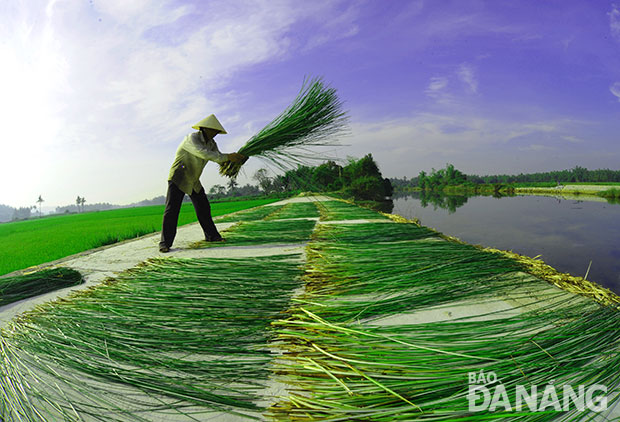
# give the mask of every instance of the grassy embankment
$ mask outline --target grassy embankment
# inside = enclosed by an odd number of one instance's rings
[[[522,184],[525,186],[517,186],[513,189],[515,194],[539,195],[558,195],[570,197],[583,197],[583,199],[588,199],[605,198],[608,202],[615,203],[620,196],[620,183],[567,183],[559,186],[555,185],[551,186],[544,186],[541,184]]]
[[[616,187],[613,188],[598,192],[598,196],[605,197],[603,198],[613,199],[617,200],[620,199],[620,188],[614,188]]]
[[[61,258],[87,250],[133,238],[160,230],[164,206],[160,205],[68,215],[61,215],[23,221],[0,224],[0,275]],[[216,203],[211,204],[213,217],[277,201],[277,198]],[[179,218],[179,226],[196,221],[196,216],[191,203],[184,203]]]
[[[620,182],[565,182],[560,184],[563,186],[620,186]],[[512,183],[511,185],[515,187],[556,187],[558,183],[554,182],[524,182],[522,183]]]
[[[611,200],[620,198],[620,183],[616,182],[570,182],[559,185],[554,182],[528,182],[526,183],[492,184],[475,184],[453,185],[443,186],[440,190],[446,194],[461,195],[487,195],[498,194],[502,195],[525,194],[555,195],[560,194],[595,196],[613,199]],[[415,188],[409,191],[421,191],[421,188]]]

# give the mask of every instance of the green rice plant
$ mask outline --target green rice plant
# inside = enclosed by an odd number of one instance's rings
[[[223,237],[227,240],[224,242],[211,242],[201,241],[190,245],[190,248],[200,248],[230,246],[245,246],[275,243],[280,244],[291,244],[308,242],[315,224],[314,220],[295,220],[289,221],[284,220],[280,221],[245,221],[231,227],[223,232]]]
[[[262,206],[240,211],[217,218],[214,220],[218,223],[230,222],[247,221],[252,221],[261,220],[270,215],[277,212],[284,207],[284,205],[280,206],[274,205],[268,206]]]
[[[337,95],[336,90],[325,85],[321,78],[305,80],[299,93],[293,102],[278,116],[250,139],[238,152],[248,157],[257,156],[282,169],[287,165],[298,164],[310,157],[316,159],[315,154],[308,154],[305,150],[311,146],[330,146],[335,145],[335,136],[342,132],[346,127],[347,123],[346,113],[342,110],[342,104]],[[230,177],[236,177],[242,164],[226,161],[220,165],[220,174]]]
[[[39,295],[63,288],[80,284],[84,282],[81,274],[73,269],[60,267],[47,269],[21,275],[0,278],[0,306],[15,302],[19,300]]]
[[[110,234],[104,237],[100,238],[95,247],[99,247],[104,246],[115,244],[123,241],[133,239],[152,233],[154,230],[151,228],[143,228],[141,229],[128,230],[114,234]]]
[[[349,220],[362,219],[381,219],[388,220],[388,217],[385,216],[376,211],[359,207],[359,206],[342,201],[323,201],[318,204],[321,215],[321,221]]]
[[[273,353],[268,347],[273,335],[268,326],[288,307],[292,293],[300,284],[300,255],[281,255],[268,257],[241,259],[154,259],[103,284],[59,301],[48,303],[12,322],[2,333],[0,353],[0,385],[3,393],[0,402],[0,419],[8,421],[77,420],[121,421],[161,420],[171,416],[176,420],[203,420],[216,411],[256,418],[264,407],[262,393],[267,385]]]
[[[315,200],[311,202],[292,202],[281,208],[276,212],[273,213],[266,217],[266,220],[280,219],[303,218],[319,218],[319,212],[315,204]]]
[[[22,221],[0,224],[0,275],[62,258],[120,240],[135,238],[135,236],[160,231],[164,206],[159,205],[66,215],[59,215]],[[229,202],[211,203],[213,217],[278,201],[278,199],[259,199]],[[179,218],[179,226],[197,221],[195,211],[191,203],[187,203],[182,206]]]
[[[617,306],[601,306],[592,300],[557,289],[525,273],[523,264],[506,256],[441,238],[433,231],[408,223],[372,223],[364,224],[320,225],[308,247],[304,294],[295,298],[287,317],[274,322],[284,353],[274,370],[289,387],[290,395],[269,409],[269,416],[277,420],[383,421],[425,419],[434,420],[573,420],[588,416],[573,407],[566,412],[524,408],[521,412],[491,411],[471,412],[468,407],[468,372],[495,372],[515,404],[515,385],[541,385],[535,399],[540,403],[545,385],[551,382],[559,387],[559,400],[563,399],[561,385],[606,385],[609,392],[620,387],[620,312]],[[484,311],[485,302],[517,300],[511,309]],[[458,317],[450,317],[452,311],[465,304],[474,312]]]

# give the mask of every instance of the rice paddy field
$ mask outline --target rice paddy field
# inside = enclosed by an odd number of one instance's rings
[[[66,256],[161,230],[161,226],[164,206],[148,206],[69,215],[61,215],[23,221],[0,224],[0,275],[58,259]],[[261,199],[233,202],[211,203],[212,215],[217,216],[273,202],[277,199]],[[197,221],[195,213],[191,203],[184,203],[179,218],[179,226]]]
[[[470,421],[500,419],[513,421],[610,420],[620,415],[615,407],[620,391],[620,316],[617,295],[532,264],[528,259],[468,245],[401,218],[384,215],[341,201],[308,197],[289,200],[228,215],[219,221],[230,224],[223,232],[226,242],[192,244],[193,257],[170,256],[155,258],[92,287],[39,306],[4,325],[0,341],[0,419],[8,421],[194,421],[214,420],[333,421],[388,421],[401,420]],[[470,398],[471,373],[495,374],[476,385],[490,389],[505,388],[505,401],[515,404],[518,385],[533,393],[523,409],[495,406],[471,410]],[[606,409],[561,405],[572,401],[566,386],[606,386]]]

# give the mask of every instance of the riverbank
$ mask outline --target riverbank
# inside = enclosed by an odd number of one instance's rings
[[[338,419],[384,420],[397,414],[402,420],[424,417],[477,420],[513,416],[506,409],[469,411],[466,395],[469,371],[494,373],[504,385],[605,385],[609,390],[609,409],[603,416],[618,417],[611,407],[618,387],[620,315],[615,305],[595,296],[596,284],[575,294],[539,278],[528,264],[503,253],[470,246],[412,222],[325,197],[306,197],[287,200],[226,216],[217,223],[227,242],[203,243],[198,225],[182,227],[171,255],[156,252],[156,235],[77,258],[67,265],[82,271],[92,284],[55,301],[36,299],[37,307],[6,319],[2,333],[3,419],[22,420],[24,415],[42,413],[50,420],[76,420],[83,416],[105,415],[106,420],[246,420],[250,418],[288,421]],[[578,409],[568,409],[564,416],[575,415]],[[531,417],[543,417],[546,413],[533,411]]]
[[[483,184],[481,185],[452,185],[443,187],[440,192],[441,194],[452,195],[468,195],[472,196],[476,195],[497,196],[528,195],[551,196],[566,199],[576,199],[601,202],[610,202],[603,194],[605,192],[609,192],[614,189],[618,189],[617,185],[603,184],[572,184],[540,187],[536,186],[515,187],[509,184],[497,184],[493,185]],[[413,193],[424,192],[432,193],[437,191],[430,190],[425,191],[418,188],[396,192],[395,196],[409,195]],[[613,195],[617,198],[617,193]]]
[[[600,200],[605,201],[605,198],[599,196],[599,193],[609,190],[611,186],[603,185],[595,185],[570,184],[566,185],[561,185],[554,187],[520,187],[514,188],[514,193],[517,194],[540,195],[553,196],[570,196],[574,197],[579,196],[579,197],[583,196],[587,200]]]
[[[618,265],[620,250],[617,240],[620,236],[620,206],[597,200],[585,201],[583,196],[568,197],[545,195],[518,195],[497,197],[489,196],[431,196],[417,195],[395,199],[393,212],[411,218],[418,218],[423,225],[434,228],[443,233],[455,236],[471,244],[479,244],[505,250],[510,250],[528,256],[537,256],[561,272],[584,276],[616,292],[620,294],[620,269]]]

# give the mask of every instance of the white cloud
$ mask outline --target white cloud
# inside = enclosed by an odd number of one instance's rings
[[[359,13],[355,4],[349,4],[347,10],[340,11],[329,19],[322,21],[323,28],[322,31],[311,36],[303,49],[308,50],[316,48],[328,42],[351,37],[355,35],[359,32],[359,27],[356,21]],[[302,7],[309,8],[318,8],[311,15],[318,17],[325,16],[320,9],[321,5],[317,2],[304,2]]]
[[[583,142],[583,139],[572,135],[566,135],[561,138],[571,143],[579,143]]]
[[[574,145],[578,139],[573,134],[586,123],[563,119],[548,121],[516,121],[490,118],[473,115],[458,115],[421,113],[410,117],[364,124],[354,124],[352,129],[355,144],[346,149],[348,155],[361,156],[371,150],[384,175],[390,177],[414,176],[419,171],[434,168],[441,168],[448,162],[452,162],[459,169],[477,174],[501,173],[513,169],[518,172],[526,169],[518,167],[524,163],[515,162],[515,154],[527,154],[532,160],[540,156],[535,153],[571,148],[565,145]],[[490,160],[492,154],[495,158]]]
[[[221,149],[226,152],[242,145],[253,129],[238,121],[251,122],[263,113],[263,109],[239,110],[244,93],[231,95],[230,82],[241,72],[256,64],[281,60],[293,51],[319,45],[337,35],[342,38],[356,34],[356,7],[344,9],[339,2],[303,4],[287,1],[235,1],[185,2],[181,7],[170,1],[137,1],[111,0],[88,2],[33,0],[11,4],[0,17],[0,113],[7,122],[0,127],[0,139],[12,139],[1,144],[0,177],[6,180],[16,174],[29,174],[22,185],[4,191],[1,201],[15,205],[25,204],[45,186],[49,205],[70,202],[78,194],[89,197],[89,201],[135,201],[161,191],[176,145],[192,123],[212,112],[232,117],[224,125],[235,124],[237,136],[228,135]],[[308,34],[292,36],[295,24],[310,21]],[[117,178],[131,181],[122,189],[128,194],[119,197]],[[23,162],[7,159],[24,154],[27,149],[29,158],[26,170]],[[97,165],[88,165],[94,161],[108,165]]]
[[[476,94],[478,90],[478,81],[476,77],[474,66],[464,63],[459,65],[455,72],[448,76],[435,76],[431,78],[425,90],[425,94],[436,101],[437,103],[445,105],[455,105],[457,101],[455,94],[448,89],[450,82],[456,79],[464,85],[467,92]]]
[[[429,83],[425,92],[431,97],[435,97],[448,86],[448,79],[444,77],[432,77]]]
[[[548,121],[544,122],[535,122],[523,124],[522,127],[526,133],[537,132],[553,132],[558,130],[560,123],[555,121]]]
[[[612,4],[612,10],[608,13],[609,19],[610,31],[613,37],[618,41],[620,41],[620,10],[616,4]]]
[[[234,108],[234,104],[217,101],[220,96],[208,95],[224,86],[236,72],[251,65],[280,57],[288,47],[286,33],[297,17],[292,10],[285,8],[274,11],[265,7],[253,6],[230,15],[224,13],[210,14],[210,10],[168,7],[164,4],[143,3],[123,2],[100,2],[105,5],[100,33],[70,39],[72,49],[84,51],[84,61],[74,65],[74,80],[80,91],[79,95],[83,100],[83,93],[90,93],[97,101],[72,101],[97,122],[115,120],[115,131],[123,145],[127,142],[127,136],[138,128],[150,140],[142,141],[149,143],[156,139],[163,139],[178,128],[215,109],[222,113],[227,109]],[[88,135],[91,124],[72,122],[77,136]],[[101,137],[91,136],[91,142],[101,142]],[[158,33],[169,34],[169,40],[162,39]]]
[[[546,145],[536,144],[531,144],[531,145],[519,147],[518,150],[521,151],[535,151],[533,152],[548,151],[556,149],[554,148]]]
[[[465,63],[458,68],[457,74],[459,78],[467,87],[471,93],[477,93],[478,87],[478,81],[475,75],[474,67],[469,64]]]
[[[610,86],[609,89],[612,94],[617,97],[620,102],[620,82],[616,82]]]
[[[440,76],[436,76],[431,78],[425,90],[426,95],[434,100],[439,104],[446,106],[453,105],[455,100],[452,94],[448,91],[449,79],[446,77]]]

